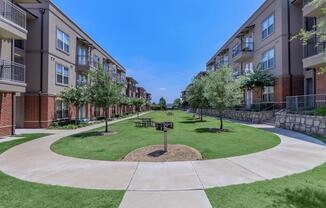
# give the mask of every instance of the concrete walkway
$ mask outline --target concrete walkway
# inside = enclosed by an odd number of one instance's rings
[[[316,143],[315,139],[301,134],[265,125],[250,125],[255,127],[269,130],[277,134],[281,139],[281,144],[274,148],[261,152],[242,156],[211,160],[200,161],[158,163],[132,162],[100,161],[80,159],[58,155],[50,150],[51,144],[64,137],[97,128],[104,124],[100,124],[76,130],[62,132],[29,142],[15,147],[0,155],[0,171],[17,178],[27,181],[55,185],[91,189],[128,190],[120,207],[136,208],[159,207],[170,208],[193,207],[206,208],[211,206],[203,190],[207,188],[218,187],[247,183],[263,180],[277,178],[309,170],[326,162],[326,147]]]

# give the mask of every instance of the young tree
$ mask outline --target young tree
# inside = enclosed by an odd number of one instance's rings
[[[122,113],[123,109],[124,108],[125,108],[129,106],[130,104],[130,99],[127,97],[123,95],[121,96],[120,97],[118,103],[120,106],[120,113],[122,116],[123,112]]]
[[[259,65],[252,73],[249,73],[243,76],[242,79],[241,88],[243,89],[254,90],[252,89],[257,88],[260,90],[261,96],[261,102],[263,99],[263,91],[265,87],[274,86],[275,82],[275,77],[272,75],[262,70],[261,69]]]
[[[182,103],[181,99],[179,98],[178,98],[174,100],[173,104],[173,108],[180,108]]]
[[[220,130],[223,130],[223,116],[225,109],[241,104],[242,95],[240,87],[240,79],[234,78],[232,74],[233,70],[227,66],[223,66],[217,71],[213,71],[208,74],[206,82],[204,95],[208,101],[211,106],[218,111],[220,119]]]
[[[187,100],[191,108],[195,109],[195,111],[198,109],[200,109],[200,121],[203,121],[203,111],[202,113],[203,108],[205,108],[209,106],[208,99],[204,96],[206,83],[207,77],[204,77],[200,78],[195,78],[192,83],[188,88],[187,95]]]
[[[77,85],[76,87],[72,87],[68,88],[60,93],[59,97],[66,103],[74,105],[76,111],[76,115],[75,124],[78,125],[79,121],[79,107],[86,104],[90,102],[89,97],[88,89],[86,85],[82,85],[82,86]]]
[[[142,106],[144,105],[145,101],[143,99],[139,98],[132,98],[131,102],[134,107],[135,107],[137,114],[137,118],[139,118],[139,113],[140,111]]]
[[[115,81],[115,80],[110,77],[109,73],[104,70],[100,65],[97,69],[92,72],[91,71],[90,81],[91,85],[90,86],[89,91],[91,102],[95,105],[100,106],[104,108],[105,116],[105,131],[107,134],[108,130],[109,108],[113,105],[118,104],[119,101],[121,96],[122,86]]]
[[[167,105],[166,101],[162,96],[159,101],[159,105],[161,109],[162,110],[166,110],[167,109]]]

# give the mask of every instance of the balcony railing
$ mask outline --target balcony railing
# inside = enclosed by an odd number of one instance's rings
[[[305,46],[304,49],[304,58],[306,58],[326,52],[326,42],[322,42],[320,43],[318,42],[318,38],[314,37],[312,38],[311,38]]]
[[[17,82],[24,83],[25,81],[25,67],[24,65],[8,61],[0,60],[0,80],[3,80]]]
[[[254,43],[252,42],[246,42],[242,43],[242,45],[237,45],[239,46],[232,51],[232,56],[233,58],[237,56],[237,54],[238,56],[240,52],[253,52],[254,50]]]
[[[8,20],[25,29],[26,29],[26,12],[24,11],[14,4],[7,0],[0,0],[0,16]]]
[[[286,107],[287,111],[297,113],[295,112],[306,113],[311,113],[315,108],[322,107],[326,106],[326,94],[321,94],[315,95],[317,94],[312,94],[312,95],[292,96],[287,97],[286,100]]]
[[[313,2],[315,0],[305,0],[303,1],[304,5],[305,6]]]

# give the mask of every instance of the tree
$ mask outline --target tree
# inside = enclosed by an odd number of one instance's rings
[[[162,96],[159,101],[159,105],[161,110],[166,110],[167,109],[167,105],[166,101]]]
[[[179,98],[178,98],[174,100],[173,104],[173,108],[177,108],[177,109],[181,107],[182,103],[181,99]]]
[[[223,116],[225,109],[241,104],[242,95],[240,87],[240,79],[234,78],[232,74],[233,70],[227,66],[222,66],[218,71],[214,71],[210,72],[206,78],[206,83],[204,91],[204,96],[208,101],[211,106],[218,111],[220,119],[220,130],[223,130]]]
[[[141,108],[144,104],[145,101],[143,99],[139,98],[132,98],[131,101],[132,105],[136,108],[137,116],[138,119],[139,117],[139,113],[141,109]]]
[[[264,88],[270,86],[274,86],[275,84],[275,80],[274,76],[262,70],[261,69],[259,65],[254,71],[243,76],[241,82],[241,88],[243,89],[252,90],[255,88],[256,88],[260,89],[261,97],[261,102],[263,99],[263,92]]]
[[[208,100],[204,95],[207,77],[203,77],[199,78],[195,78],[190,85],[187,90],[187,100],[191,108],[192,108],[196,111],[198,109],[200,109],[200,120],[203,121],[203,111],[202,113],[203,108],[209,107]]]
[[[80,106],[84,105],[88,103],[89,103],[89,95],[87,86],[85,85],[80,86],[80,85],[75,86],[77,87],[71,87],[61,92],[59,96],[64,102],[74,105],[76,111],[76,115],[75,124],[78,125],[79,121],[79,110]]]
[[[123,108],[128,107],[130,104],[131,103],[129,98],[123,95],[121,96],[120,97],[119,102],[118,102],[121,108],[120,109],[121,112],[119,113],[122,115]]]
[[[105,114],[105,131],[107,134],[108,130],[109,109],[109,107],[118,103],[121,97],[122,85],[118,84],[112,77],[110,77],[109,73],[104,70],[100,65],[97,69],[92,72],[91,71],[90,82],[91,84],[89,88],[90,99],[93,104],[98,106],[103,107]]]
[[[318,21],[312,30],[308,31],[303,28],[301,29],[299,33],[291,37],[291,41],[296,40],[300,40],[302,41],[304,46],[308,44],[312,37],[313,38],[318,40],[315,45],[315,47],[320,47],[320,44],[325,42],[326,40],[326,18],[318,18]],[[321,11],[325,17],[326,13],[326,8],[324,5],[326,4],[326,0],[315,0],[311,2],[310,1],[311,6],[317,7],[321,7]],[[323,67],[320,69],[320,73],[326,73],[326,67]]]

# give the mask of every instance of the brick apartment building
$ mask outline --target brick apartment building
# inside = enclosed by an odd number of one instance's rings
[[[260,94],[257,90],[245,92],[244,103],[249,107],[252,103],[259,102],[267,102],[284,103],[287,96],[308,94],[325,93],[326,85],[321,82],[325,79],[325,75],[316,75],[319,69],[325,62],[325,55],[324,51],[315,47],[316,39],[305,47],[302,46],[302,42],[298,40],[289,41],[293,34],[297,34],[301,28],[310,29],[311,25],[316,23],[322,14],[319,8],[312,8],[308,4],[312,0],[266,0],[263,4],[234,34],[217,52],[207,63],[207,71],[216,70],[222,65],[230,64],[233,67],[235,76],[249,72],[258,67],[274,75],[276,79],[275,87],[266,87],[263,92],[263,100],[260,99]],[[321,45],[325,50],[325,43]]]
[[[66,88],[87,82],[88,73],[100,64],[117,80],[125,86],[123,93],[127,93],[126,69],[99,45],[76,24],[49,0],[16,0],[12,2],[5,0],[0,0],[0,35],[1,41],[0,60],[0,136],[14,134],[15,127],[34,128],[46,128],[54,121],[75,118],[76,112],[73,106],[69,106],[58,98],[58,94]],[[91,120],[103,116],[103,109],[89,104],[80,108],[79,117]],[[110,115],[114,116],[125,111],[114,105],[110,110]]]

